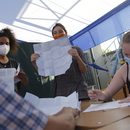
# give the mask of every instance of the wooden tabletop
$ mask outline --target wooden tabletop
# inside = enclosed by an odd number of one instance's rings
[[[94,129],[98,129],[111,124],[120,120],[129,116],[130,114],[130,107],[127,107],[119,108],[107,111],[100,110],[100,111],[87,112],[83,112],[84,110],[92,104],[99,103],[103,103],[101,102],[82,102],[81,105],[81,112],[80,116],[76,119],[76,130],[85,130]]]
[[[122,119],[109,125],[103,127],[96,130],[130,130],[130,117],[128,117],[123,119]]]

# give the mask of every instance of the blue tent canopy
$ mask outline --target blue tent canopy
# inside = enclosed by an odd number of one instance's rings
[[[91,24],[74,35],[69,38],[72,45],[77,46],[78,46],[84,51],[85,51],[104,42],[123,33],[129,30],[130,30],[130,0],[127,0],[121,4],[103,16]]]

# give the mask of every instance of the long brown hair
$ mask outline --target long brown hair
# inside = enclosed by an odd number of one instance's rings
[[[53,35],[53,31],[55,27],[60,26],[65,32],[66,34],[67,32],[67,31],[65,27],[60,23],[56,23],[52,29],[52,37]]]

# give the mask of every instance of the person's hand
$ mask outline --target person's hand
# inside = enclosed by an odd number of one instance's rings
[[[68,53],[73,56],[76,57],[78,57],[79,56],[77,50],[75,49],[71,49],[67,51],[69,52]]]
[[[97,100],[99,99],[102,100],[103,94],[101,91],[97,90],[91,90],[89,91],[88,92],[88,97],[89,95],[90,99]]]
[[[53,115],[54,116],[59,116],[63,114],[71,114],[75,117],[74,118],[78,116],[80,112],[81,111],[76,108],[74,109],[70,107],[63,107],[59,112]]]
[[[36,60],[39,56],[40,58],[40,55],[35,53],[31,55],[31,62],[32,62],[35,67],[36,65]]]
[[[21,79],[21,83],[24,87],[25,86],[28,84],[28,79],[25,73],[21,71],[20,71],[18,75],[18,78]]]
[[[126,103],[130,102],[130,93],[129,96],[126,98],[120,101],[119,103]]]
[[[70,113],[71,114],[72,113],[74,117],[74,118],[78,116],[80,114],[80,110],[79,110],[76,108],[74,109],[70,107],[64,107],[63,110],[64,113]]]
[[[60,120],[67,123],[67,126],[69,123],[69,128],[64,128],[68,130],[70,127],[70,130],[74,130],[75,126],[75,117],[77,117],[79,115],[80,111],[76,108],[74,109],[70,107],[63,107],[61,111],[60,111],[55,115],[58,119],[59,120]]]
[[[74,130],[75,128],[76,123],[75,121],[75,117],[76,117],[78,116],[80,112],[77,108],[75,109],[74,109],[70,107],[63,107],[60,111],[52,116],[49,116],[49,118],[45,128],[43,129],[48,130],[52,130],[50,129],[57,130],[62,130],[60,129],[65,130]]]

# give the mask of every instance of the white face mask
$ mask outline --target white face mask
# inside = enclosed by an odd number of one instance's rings
[[[10,46],[8,45],[7,45],[3,44],[5,45],[0,45],[0,55],[4,55],[3,56],[7,55],[10,50]]]

